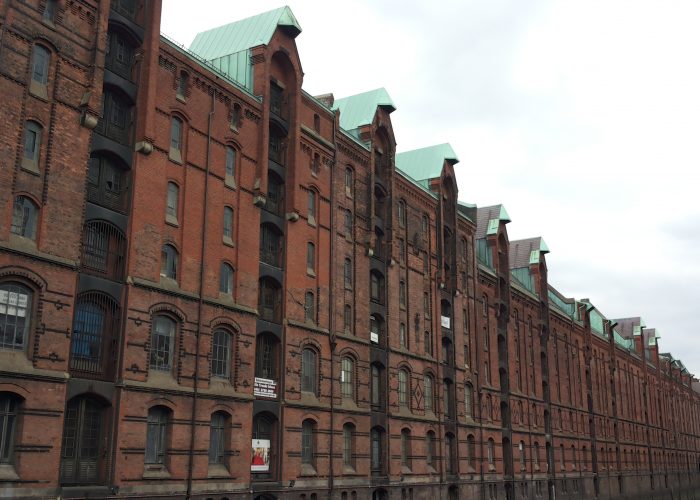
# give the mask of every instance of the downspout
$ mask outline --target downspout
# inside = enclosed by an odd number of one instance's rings
[[[336,211],[335,202],[335,174],[337,158],[336,130],[337,110],[333,114],[333,128],[332,126],[334,148],[333,153],[333,160],[330,175],[330,183],[331,187],[330,194],[330,225],[331,231],[329,265],[329,298],[328,302],[329,318],[329,344],[331,361],[330,366],[331,387],[330,392],[330,421],[329,460],[328,499],[333,498],[334,480],[334,461],[333,457],[334,447],[334,395],[335,379],[334,370],[335,362],[334,355],[336,343],[335,340],[335,318],[332,298],[334,277],[333,268],[335,261],[335,245],[333,235],[335,231],[335,215]]]
[[[204,208],[202,218],[202,233],[201,244],[198,295],[195,359],[193,391],[192,408],[190,422],[190,440],[188,454],[188,464],[186,498],[188,500],[192,497],[193,466],[194,466],[193,460],[195,441],[196,414],[198,398],[198,389],[200,346],[201,341],[204,277],[207,224],[209,172],[210,166],[212,121],[215,110],[214,110],[216,90],[212,88],[211,93],[211,109],[208,115],[206,161],[205,170],[204,193]]]

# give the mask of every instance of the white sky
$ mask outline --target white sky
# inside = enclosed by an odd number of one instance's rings
[[[484,206],[503,202],[514,222],[508,225],[510,240],[542,235],[552,252],[547,257],[550,283],[568,297],[589,298],[607,318],[641,316],[661,333],[660,349],[681,359],[691,372],[700,375],[700,332],[694,321],[699,312],[700,184],[697,171],[700,166],[700,64],[697,59],[700,46],[700,2],[693,0],[456,0],[441,1],[393,0],[375,1],[288,0],[303,31],[296,40],[305,74],[303,88],[313,95],[331,92],[338,98],[385,86],[398,109],[391,115],[399,152],[449,141],[462,161],[456,166],[461,200]],[[267,1],[163,0],[162,31],[187,46],[198,32],[275,8],[284,3]]]

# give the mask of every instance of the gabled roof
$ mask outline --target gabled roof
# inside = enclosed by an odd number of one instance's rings
[[[540,261],[540,256],[550,252],[542,237],[536,237],[520,240],[511,241],[509,249],[509,265],[511,269],[515,269],[519,268],[528,267],[532,264],[538,264]]]
[[[559,309],[564,312],[569,316],[573,318],[575,314],[576,310],[576,303],[575,299],[567,298],[563,296],[560,292],[550,285],[548,285],[548,296],[550,305],[553,305]]]
[[[476,239],[481,239],[491,234],[495,234],[497,230],[499,221],[507,223],[511,221],[510,217],[506,211],[504,205],[497,205],[486,207],[481,207],[477,209],[477,222]]]
[[[476,215],[477,209],[476,205],[464,202],[458,201],[457,209],[459,213],[463,215],[471,221],[474,222],[476,221]]]
[[[450,144],[446,143],[399,153],[395,157],[396,166],[401,170],[417,180],[433,179],[440,178],[445,161],[449,162],[453,165],[459,161],[456,154]]]
[[[293,39],[303,30],[288,6],[279,8],[208,30],[198,33],[190,46],[190,50],[194,52],[208,60],[214,59],[252,48],[259,45],[267,45],[278,27],[285,28]]]
[[[383,107],[389,114],[397,109],[387,91],[383,88],[379,88],[374,90],[335,100],[332,110],[336,109],[340,111],[340,127],[348,131],[351,131],[365,125],[371,124],[376,113],[378,107]]]

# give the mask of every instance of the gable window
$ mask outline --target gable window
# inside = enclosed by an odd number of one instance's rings
[[[168,279],[177,280],[178,251],[170,244],[166,244],[162,246],[161,259],[161,267],[160,276]]]
[[[341,363],[341,394],[343,398],[354,400],[354,361],[347,356],[342,358]]]
[[[182,162],[182,138],[183,124],[182,120],[177,117],[172,117],[171,122],[170,141],[169,158],[174,161],[178,162]]]
[[[13,215],[11,227],[11,233],[26,238],[33,240],[36,238],[36,230],[38,214],[38,208],[34,202],[29,198],[24,196],[16,196],[13,207]]]
[[[228,207],[224,207],[223,222],[223,241],[231,246],[233,243],[232,236],[233,238],[233,219],[234,213],[232,208],[227,206]]]
[[[222,294],[229,295],[233,295],[234,282],[234,272],[233,267],[229,264],[224,261],[221,265],[220,274],[220,286],[219,290]]]
[[[37,123],[33,121],[27,121],[25,126],[23,146],[23,155],[21,164],[23,168],[36,172],[39,172],[39,164],[42,139],[42,127]]]
[[[226,454],[226,432],[228,417],[224,412],[218,411],[212,414],[210,424],[210,435],[208,457],[209,464],[213,465],[217,464],[222,465],[224,464],[224,458]]]
[[[225,176],[225,184],[230,187],[235,187],[235,181],[236,159],[236,151],[230,146],[226,148],[226,153]]]
[[[32,291],[24,285],[13,282],[0,283],[0,348],[4,349],[21,350],[25,347],[29,334],[30,320],[32,316]]]
[[[0,464],[9,464],[13,463],[14,436],[18,415],[18,411],[20,400],[15,394],[4,392],[0,394]]]
[[[232,335],[227,331],[222,329],[218,329],[213,332],[211,362],[211,371],[212,377],[219,378],[229,378],[230,374],[232,353]]]
[[[179,188],[177,184],[173,182],[168,182],[167,185],[166,212],[166,222],[176,225],[178,224],[178,215],[179,193]]]
[[[317,356],[316,351],[310,348],[305,348],[302,352],[302,368],[301,372],[302,376],[301,383],[301,391],[317,395]]]
[[[47,88],[50,58],[50,52],[44,47],[39,45],[35,45],[32,50],[31,80],[30,85],[30,92],[38,97],[47,98],[48,94]]]
[[[144,464],[158,464],[165,465],[166,461],[168,430],[171,412],[166,407],[157,406],[149,409],[147,420],[147,427],[145,457]]]
[[[305,317],[305,321],[310,322],[315,322],[315,304],[314,295],[311,291],[305,293],[305,303],[304,307]]]
[[[155,370],[164,371],[170,371],[173,365],[173,352],[175,336],[176,324],[173,320],[166,316],[160,316],[153,317],[150,351],[150,368]]]

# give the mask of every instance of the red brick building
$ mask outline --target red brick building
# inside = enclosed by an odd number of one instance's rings
[[[458,201],[454,150],[447,144],[396,154],[390,115],[396,108],[384,88],[341,99],[306,94],[295,40],[302,28],[286,7],[199,34],[188,50],[160,36],[160,0],[1,0],[0,5],[1,149],[0,182],[0,496],[11,498],[76,498],[89,497],[234,499],[621,498],[695,498],[700,464],[700,399],[697,382],[680,361],[659,351],[656,332],[638,318],[606,319],[590,301],[566,298],[549,283],[543,239],[509,241],[506,226],[511,221],[503,206],[479,208]]]

